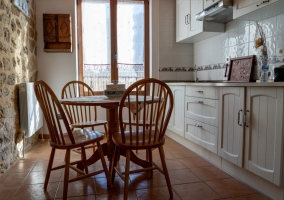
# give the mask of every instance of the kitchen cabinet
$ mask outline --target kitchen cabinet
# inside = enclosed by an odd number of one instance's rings
[[[200,41],[219,34],[225,31],[225,25],[221,23],[217,23],[204,21],[198,21],[195,19],[195,15],[203,10],[204,6],[203,5],[203,0],[177,0],[176,3],[176,42],[187,43],[192,43]]]
[[[176,12],[178,13],[176,17],[176,40],[179,41],[184,39],[188,37],[188,33],[190,28],[190,0],[177,0],[176,3]]]
[[[212,5],[217,2],[219,1],[217,0],[203,0],[204,4],[204,8],[206,8]]]
[[[185,86],[168,86],[170,87],[174,97],[174,107],[172,113],[171,118],[168,125],[168,129],[177,134],[183,137],[184,137],[184,106],[185,90]]]
[[[220,107],[219,116],[219,126],[218,149],[218,155],[240,167],[243,167],[243,160],[244,132],[243,115],[245,111],[245,103],[244,105],[245,97],[245,87],[220,87],[219,109]]]
[[[245,123],[245,153],[244,160],[245,168],[255,174],[279,186],[282,185],[283,171],[283,115],[283,87],[266,88],[260,87],[247,87],[246,100]]]
[[[218,123],[218,95],[219,91],[217,87],[186,86],[185,111],[185,137],[195,143],[217,154]]]
[[[72,32],[71,21],[71,15],[69,14],[43,14],[43,27],[44,41],[45,45],[44,46],[44,51],[47,52],[72,52],[72,37],[71,30]]]
[[[235,19],[239,17],[257,10],[265,7],[276,2],[281,1],[279,0],[271,0],[267,1],[253,0],[234,0],[233,13],[233,18]],[[270,11],[271,13],[271,10]]]
[[[220,87],[220,97],[219,101],[220,111],[219,116],[220,120],[219,127],[220,131],[218,143],[218,154],[223,158],[241,167],[243,167],[255,174],[279,186],[282,184],[282,164],[281,160],[283,159],[282,152],[283,129],[282,125],[283,117],[283,88],[281,87],[268,88],[262,87]]]

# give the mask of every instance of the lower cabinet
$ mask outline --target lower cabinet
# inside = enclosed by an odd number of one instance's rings
[[[173,132],[195,143],[227,160],[232,163],[253,173],[278,186],[283,186],[284,168],[283,156],[284,142],[284,129],[283,125],[284,119],[283,111],[284,103],[284,87],[253,87],[249,86],[239,87],[235,87],[189,86],[180,86],[172,85],[171,88],[174,95],[174,108],[168,128]]]
[[[246,95],[245,142],[244,165],[246,169],[279,186],[282,185],[283,172],[283,99],[283,87],[247,87]]]
[[[186,138],[199,145],[217,154],[217,144],[218,128],[214,126],[194,120],[189,118],[185,118],[185,138]]]
[[[184,137],[184,108],[185,102],[184,104],[185,92],[185,86],[168,86],[171,88],[174,98],[174,106],[169,124],[168,125],[168,129],[177,134],[183,137]]]
[[[241,167],[243,167],[255,174],[279,186],[282,185],[282,170],[283,166],[282,162],[283,158],[282,154],[283,144],[283,128],[282,124],[283,120],[283,87],[220,87],[220,101],[219,105],[220,109],[219,114],[219,124],[218,153],[221,157]]]
[[[245,106],[244,102],[245,98],[245,87],[220,87],[219,109],[220,107],[219,114],[219,126],[218,149],[218,155],[227,160],[243,168],[243,162],[244,132],[243,115],[245,111]]]
[[[218,87],[204,87],[186,86],[185,109],[185,137],[195,143],[217,154],[218,125],[218,96],[219,92]]]

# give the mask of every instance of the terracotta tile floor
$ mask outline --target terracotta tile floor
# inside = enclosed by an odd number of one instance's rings
[[[221,199],[232,200],[262,200],[268,198],[222,171],[183,146],[168,138],[164,147],[165,151],[166,159],[174,194],[174,199],[193,200]],[[51,149],[46,141],[38,141],[26,154],[26,159],[20,159],[10,167],[8,171],[0,177],[0,199],[7,200],[13,199],[28,200],[51,199],[61,199],[63,189],[62,178],[63,170],[54,171],[51,175],[48,186],[47,191],[42,190],[45,177],[45,173]],[[118,177],[115,178],[115,183],[112,189],[107,188],[106,180],[103,173],[91,178],[75,182],[69,184],[68,199],[76,200],[87,199],[105,199],[112,200],[123,199],[123,181]],[[160,172],[154,171],[152,180],[147,173],[135,174],[131,175],[131,182],[129,192],[129,200],[136,199],[142,200],[169,199],[169,195],[164,177]],[[57,151],[55,158],[55,164],[63,163],[64,151]],[[100,162],[90,166],[90,170],[96,170],[102,168]],[[157,150],[153,151],[153,157],[157,164],[160,164]],[[145,159],[145,152],[139,151],[137,155]],[[77,159],[80,155],[72,151],[72,158]],[[124,166],[124,159],[122,158],[119,165]],[[130,168],[135,169],[139,166],[132,164]],[[70,176],[76,176],[75,172],[71,172]],[[92,151],[87,152],[90,155]]]

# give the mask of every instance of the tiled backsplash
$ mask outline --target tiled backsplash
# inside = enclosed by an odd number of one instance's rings
[[[220,63],[229,62],[230,58],[240,57],[244,56],[253,55],[259,55],[259,50],[254,47],[254,43],[256,28],[256,23],[253,21],[247,21],[235,20],[226,24],[226,32],[219,35],[200,42],[194,44],[194,63],[197,66],[202,66],[214,63]],[[277,16],[263,20],[258,22],[262,27],[266,37],[266,42],[268,50],[268,56],[277,62],[283,62],[284,52],[284,14],[282,14]]]
[[[175,27],[176,21],[176,0],[164,0],[160,1],[159,8],[159,78],[163,80],[184,80],[193,79],[192,73],[188,69],[193,67],[193,44],[180,43],[176,43],[176,25]]]
[[[160,70],[160,79],[167,80],[173,80],[192,77],[194,79],[194,74],[190,76],[185,75],[181,76],[182,72],[175,70],[178,69],[186,69],[188,74],[195,65],[199,69],[204,69],[197,72],[197,77],[201,80],[206,80],[206,78],[214,80],[223,80],[223,69],[215,69],[211,66],[219,66],[229,62],[230,58],[232,58],[259,54],[259,50],[254,47],[254,42],[256,27],[256,23],[252,21],[235,20],[226,24],[226,32],[214,37],[193,44],[193,49],[191,44],[181,44],[175,42],[175,26],[173,25],[175,22],[175,1],[166,0],[160,7],[160,33],[159,48],[160,60],[159,64]],[[272,58],[277,55],[276,60],[283,62],[284,54],[284,13],[258,22],[262,27],[266,37],[266,42],[268,50],[268,55]],[[202,70],[210,68],[210,73]]]

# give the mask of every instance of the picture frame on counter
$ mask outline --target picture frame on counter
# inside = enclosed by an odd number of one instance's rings
[[[252,73],[256,57],[254,56],[256,55],[251,55],[253,56],[249,56],[233,58],[230,60],[229,71],[228,81],[231,82],[251,82],[252,80]]]

